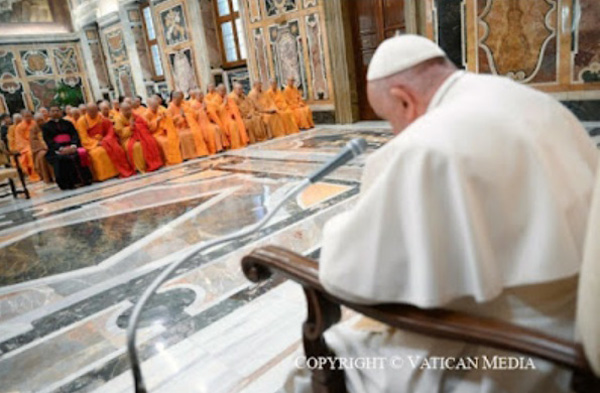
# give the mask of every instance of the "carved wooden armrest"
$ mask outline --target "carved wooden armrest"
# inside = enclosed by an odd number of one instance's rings
[[[266,280],[275,272],[303,285],[307,299],[309,314],[303,330],[306,356],[332,356],[321,335],[341,318],[339,305],[343,305],[364,315],[396,328],[429,336],[496,348],[544,359],[573,371],[573,388],[578,392],[600,392],[600,380],[593,375],[580,344],[502,321],[470,315],[466,313],[439,309],[421,309],[410,305],[400,304],[376,305],[372,306],[353,303],[327,293],[319,281],[317,262],[280,247],[268,246],[255,250],[242,260],[243,271],[247,278],[255,282]],[[338,380],[339,375],[332,374],[335,370],[314,370],[322,373],[313,374],[313,392],[345,392],[338,387],[331,388],[332,381]]]

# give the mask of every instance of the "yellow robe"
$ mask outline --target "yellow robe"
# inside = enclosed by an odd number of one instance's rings
[[[210,154],[214,154],[223,149],[222,142],[222,137],[220,129],[218,126],[211,124],[201,102],[194,99],[190,99],[186,103],[192,111],[199,126],[202,132],[208,149]]]
[[[126,117],[119,113],[115,119],[114,129],[125,152],[128,152],[128,143],[133,134],[131,127],[131,122]],[[140,142],[135,142],[133,146],[133,159],[131,163],[134,167],[137,170],[141,173],[145,173],[146,165],[141,144]],[[129,154],[127,154],[128,159],[130,159]]]
[[[190,107],[184,103],[179,107],[173,102],[171,102],[167,111],[171,118],[180,138],[180,142],[182,158],[185,160],[202,156],[207,156],[209,152],[200,128]]]
[[[248,99],[252,100],[257,109],[261,112],[262,117],[268,128],[272,137],[278,137],[285,136],[286,134],[284,121],[281,115],[277,113],[277,109],[273,101],[263,92],[259,92],[254,89],[248,94]],[[269,111],[276,111],[273,113],[265,113]]]
[[[305,129],[314,127],[314,124],[312,112],[310,108],[303,100],[299,90],[295,87],[286,86],[283,92],[283,94],[289,107],[293,112],[296,118],[297,123],[300,128]]]
[[[167,165],[173,165],[181,163],[183,161],[180,148],[180,139],[171,117],[167,113],[166,108],[159,106],[156,113],[150,109],[146,110],[145,117],[148,123],[149,130],[152,134],[159,144],[163,158]]]
[[[138,108],[132,108],[132,112],[137,115],[140,116],[145,117],[145,116],[147,109],[147,108],[143,106],[139,106]]]
[[[93,178],[97,181],[103,181],[118,175],[119,173],[105,149],[99,145],[103,136],[98,134],[94,136],[90,136],[88,133],[88,129],[93,127],[97,124],[102,121],[103,117],[99,114],[95,120],[90,119],[86,114],[85,116],[81,116],[77,122],[76,126],[82,146],[86,149],[90,158]]]
[[[278,113],[282,116],[284,123],[285,127],[286,135],[297,133],[299,132],[299,128],[297,123],[293,111],[289,107],[283,94],[278,88],[274,90],[271,88],[264,93],[274,103],[277,108]]]
[[[14,150],[18,151],[22,154],[18,157],[19,163],[24,173],[24,174],[28,176],[31,182],[39,181],[41,176],[35,171],[32,151],[30,141],[30,131],[36,124],[33,120],[29,122],[23,121],[15,128]]]
[[[206,95],[205,100],[207,104],[207,112],[212,121],[213,118],[218,116],[221,124],[227,137],[227,144],[225,145],[233,149],[237,149],[245,146],[244,140],[245,128],[243,125],[243,121],[237,121],[236,115],[234,110],[224,103],[223,97],[216,93]]]
[[[238,96],[235,92],[229,94],[228,99],[234,101],[239,109],[239,110],[247,131],[250,143],[255,143],[269,139],[268,129],[252,100],[247,99],[242,93],[242,96]]]

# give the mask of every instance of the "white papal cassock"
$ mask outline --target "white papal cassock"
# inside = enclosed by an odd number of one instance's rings
[[[572,340],[577,280],[598,155],[595,147],[582,126],[570,112],[551,97],[503,78],[458,72],[452,75],[437,92],[425,114],[367,160],[360,198],[353,209],[332,219],[325,225],[319,277],[327,290],[340,297],[361,303],[399,302],[424,307],[443,307],[498,318]],[[352,393],[447,392],[568,392],[569,374],[538,359],[534,359],[536,370],[510,371],[436,369],[422,362],[424,357],[476,357],[499,355],[518,355],[391,330],[377,324],[361,322],[337,325],[326,336],[330,346],[339,357],[402,357],[405,365],[400,369],[346,370],[349,389]],[[309,380],[298,376],[294,384],[288,382],[287,391],[307,391]],[[413,361],[426,369],[412,367]]]

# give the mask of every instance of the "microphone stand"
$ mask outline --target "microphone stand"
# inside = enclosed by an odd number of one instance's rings
[[[143,309],[159,287],[165,282],[178,267],[187,262],[196,254],[221,244],[244,237],[261,229],[279,211],[286,201],[297,195],[309,185],[316,182],[331,172],[365,151],[367,147],[366,141],[360,137],[350,141],[342,152],[309,177],[303,180],[286,193],[279,203],[258,222],[247,228],[221,238],[192,246],[186,253],[184,257],[172,264],[161,273],[146,289],[134,307],[126,332],[128,354],[134,379],[135,393],[147,393],[142,374],[140,360],[136,348],[136,335],[137,327]]]

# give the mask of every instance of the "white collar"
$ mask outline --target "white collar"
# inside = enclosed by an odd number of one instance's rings
[[[438,89],[432,98],[427,109],[427,113],[428,112],[439,106],[449,91],[460,78],[467,73],[461,70],[454,72],[451,76],[447,78],[444,82]]]

